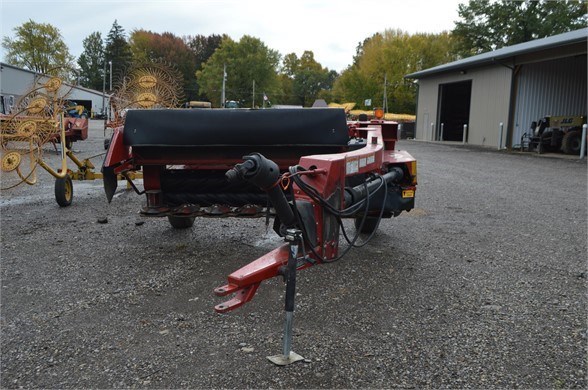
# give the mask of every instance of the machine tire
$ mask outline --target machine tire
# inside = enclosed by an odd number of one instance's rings
[[[581,132],[577,131],[568,131],[564,136],[562,140],[562,149],[565,154],[577,155],[580,153],[581,145]]]
[[[71,205],[73,198],[73,185],[71,177],[68,175],[63,178],[57,178],[55,182],[55,197],[56,201],[60,207],[66,207]]]
[[[372,217],[368,216],[365,220],[364,224],[360,232],[360,233],[365,234],[370,234],[376,230],[378,226],[378,218],[376,217]],[[357,216],[354,221],[355,229],[357,230],[360,228],[363,217],[364,216]]]
[[[172,216],[168,216],[168,220],[171,226],[175,229],[185,229],[190,228],[194,225],[195,217],[188,217]]]
[[[539,142],[537,149],[539,154],[545,153],[554,152],[554,148],[551,145],[551,139],[555,136],[552,131],[546,131],[541,134]]]
[[[104,149],[107,150],[109,149],[110,144],[111,140],[109,138],[105,138],[104,141]]]

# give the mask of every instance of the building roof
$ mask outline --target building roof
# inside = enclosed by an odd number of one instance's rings
[[[11,68],[17,70],[35,75],[39,75],[40,73],[33,71],[32,71],[28,69],[22,68],[12,65],[2,62],[0,62],[0,69],[4,68],[5,67]]]
[[[491,64],[497,61],[511,58],[518,55],[526,54],[554,48],[588,41],[588,28],[583,29],[577,30],[544,38],[518,44],[506,47],[493,51],[484,53],[442,65],[406,75],[405,78],[417,79],[448,71],[459,69],[464,69]]]
[[[23,68],[18,67],[13,65],[2,62],[0,62],[0,70],[6,67],[25,73],[31,74],[34,77],[41,76],[42,74],[38,72]],[[66,85],[73,88],[93,94],[101,96],[103,95],[103,92],[81,86],[82,85],[75,85],[68,83],[63,83]],[[109,96],[108,93],[104,95]]]

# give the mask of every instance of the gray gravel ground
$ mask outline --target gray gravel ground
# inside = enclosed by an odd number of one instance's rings
[[[223,300],[213,296],[212,289],[225,283],[228,274],[279,245],[281,241],[257,219],[197,219],[192,230],[174,232],[165,219],[142,219],[137,213],[144,198],[122,190],[110,205],[106,202],[100,182],[74,182],[75,204],[62,210],[53,199],[53,180],[43,173],[40,186],[17,188],[1,198],[1,388],[52,388],[587,388],[587,170],[585,161],[524,155],[404,140],[398,145],[415,155],[420,166],[416,210],[384,222],[372,242],[334,264],[314,267],[299,273],[293,349],[307,360],[283,368],[268,363],[266,356],[281,353],[284,284],[278,279],[263,283],[253,301],[235,312],[217,315],[212,308]],[[91,140],[74,144],[83,157],[102,151],[101,122],[93,122]],[[49,147],[45,155],[55,159]]]

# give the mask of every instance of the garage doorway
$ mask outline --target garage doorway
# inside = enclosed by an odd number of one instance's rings
[[[436,140],[455,141],[462,141],[463,137],[464,125],[469,125],[472,80],[466,81],[439,85],[438,116]]]

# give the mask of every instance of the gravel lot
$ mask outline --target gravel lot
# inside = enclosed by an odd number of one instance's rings
[[[307,360],[283,368],[272,365],[265,356],[281,353],[284,285],[277,279],[263,283],[253,301],[233,313],[218,315],[212,308],[223,300],[214,296],[212,289],[225,283],[228,274],[279,245],[281,240],[258,219],[197,219],[192,230],[173,231],[165,219],[143,219],[137,214],[144,197],[123,190],[107,205],[100,181],[74,183],[74,204],[60,209],[54,201],[52,177],[42,173],[39,186],[22,186],[1,195],[1,388],[554,388],[587,388],[587,162],[404,140],[398,146],[411,152],[420,163],[416,210],[383,222],[371,244],[352,251],[341,262],[314,267],[299,273],[293,349]],[[93,121],[91,139],[74,145],[83,157],[103,152],[101,122]],[[46,147],[46,156],[55,160],[55,152]]]

